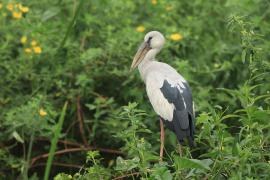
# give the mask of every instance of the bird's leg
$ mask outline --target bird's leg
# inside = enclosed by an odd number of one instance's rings
[[[163,159],[163,155],[164,143],[164,125],[162,120],[160,117],[160,143],[161,141],[160,148],[160,163]]]

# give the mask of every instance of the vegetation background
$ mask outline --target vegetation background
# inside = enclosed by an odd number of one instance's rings
[[[54,179],[58,180],[73,179],[181,179],[270,179],[270,78],[269,74],[270,66],[270,2],[266,0],[217,0],[213,1],[193,0],[142,0],[138,1],[116,0],[59,0],[55,1],[43,0],[22,1],[2,0],[0,4],[0,151],[0,179]],[[159,122],[146,96],[144,85],[137,72],[130,73],[129,68],[133,57],[146,32],[156,29],[164,34],[167,40],[166,45],[157,58],[175,67],[188,81],[192,89],[196,107],[196,147],[192,150],[184,146],[182,156],[178,155],[176,137],[166,130],[165,158],[163,162],[159,163]]]

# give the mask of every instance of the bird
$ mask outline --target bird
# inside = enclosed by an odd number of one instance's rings
[[[164,124],[170,130],[175,133],[180,146],[185,145],[186,140],[190,147],[194,147],[195,121],[194,104],[190,87],[188,83],[174,68],[167,64],[156,60],[156,56],[162,49],[165,43],[165,37],[159,31],[150,31],[145,35],[143,43],[139,47],[133,59],[130,69],[132,71],[138,67],[140,75],[146,86],[147,95],[154,110],[159,117],[160,123],[160,159],[162,162],[165,135],[164,128]]]

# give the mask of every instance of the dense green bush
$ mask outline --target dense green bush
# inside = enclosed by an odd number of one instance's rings
[[[78,1],[68,0],[49,1],[45,0],[25,1],[5,0],[0,2],[0,116],[0,179],[43,179],[49,151],[53,154],[50,143],[52,138],[59,139],[50,174],[51,178],[60,179],[155,179],[270,179],[270,80],[269,76],[270,64],[270,3],[266,0],[220,0],[212,1],[166,0],[128,1],[122,0]],[[196,106],[196,149],[182,148],[183,154],[179,156],[177,143],[174,134],[166,130],[165,145],[165,160],[159,163],[159,122],[146,96],[144,84],[140,79],[138,72],[130,73],[129,68],[134,54],[145,33],[152,30],[158,30],[164,34],[167,40],[165,47],[157,58],[175,67],[190,82]],[[58,120],[66,100],[68,104],[61,133],[56,133],[60,129]]]

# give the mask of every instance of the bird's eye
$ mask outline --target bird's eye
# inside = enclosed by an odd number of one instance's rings
[[[148,44],[150,44],[150,42],[153,37],[149,37],[147,41]]]

